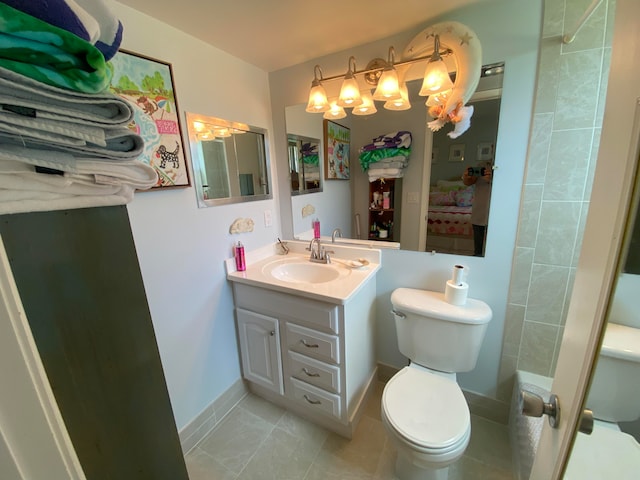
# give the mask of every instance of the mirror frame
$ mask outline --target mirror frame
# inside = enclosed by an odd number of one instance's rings
[[[263,128],[249,125],[243,123],[223,120],[205,115],[188,112],[185,112],[186,116],[192,165],[194,172],[194,183],[198,205],[199,208],[203,208],[221,205],[273,199],[273,185],[271,175],[269,140],[268,130]],[[197,134],[193,127],[193,123],[198,121],[212,124],[221,121],[234,126],[234,128],[248,132],[258,134],[263,136],[264,169],[268,192],[267,194],[262,194],[239,196],[232,196],[223,198],[205,199],[204,194],[204,190],[201,179],[205,172],[204,159],[198,146]]]

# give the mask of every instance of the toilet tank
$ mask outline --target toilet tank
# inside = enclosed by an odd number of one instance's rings
[[[449,373],[467,372],[474,369],[488,324],[492,317],[491,308],[484,302],[469,298],[463,306],[451,305],[445,301],[443,293],[407,288],[399,288],[394,291],[391,296],[399,348],[401,352],[413,362],[428,368]]]
[[[586,407],[592,410],[595,418],[601,420],[610,422],[633,421],[640,417],[640,329],[608,322],[606,328],[602,346],[589,392]]]

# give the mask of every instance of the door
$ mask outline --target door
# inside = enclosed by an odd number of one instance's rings
[[[0,398],[0,479],[27,480],[31,478],[51,478],[71,480],[82,480],[86,479],[63,420],[37,350],[15,282],[3,243],[0,237],[0,383],[2,387]]]
[[[545,423],[531,474],[531,480],[554,480],[562,477],[580,417],[603,328],[613,284],[617,275],[622,239],[627,220],[638,161],[638,148],[640,144],[640,109],[637,102],[640,97],[640,38],[636,19],[640,17],[640,4],[634,0],[618,0],[616,9],[611,64],[601,140],[590,205],[581,253],[552,390],[558,396],[562,414],[556,429]]]
[[[238,308],[237,315],[239,338],[242,360],[243,375],[246,379],[282,395],[284,393],[283,386],[279,334],[279,323],[277,319]]]

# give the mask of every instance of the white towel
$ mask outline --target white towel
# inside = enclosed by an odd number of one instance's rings
[[[18,145],[0,145],[0,174],[4,172],[10,173],[34,171],[35,166],[62,171],[67,178],[75,179],[74,175],[79,175],[78,179],[85,179],[84,175],[91,175],[96,185],[114,185],[125,184],[137,189],[149,189],[157,184],[157,174],[154,168],[138,160],[126,160],[114,161],[107,159],[74,156],[68,153],[26,148]]]
[[[50,119],[85,124],[94,124],[98,126],[115,125],[125,125],[133,119],[133,107],[125,100],[109,92],[105,92],[97,94],[88,94],[47,85],[4,68],[0,67],[0,108],[7,111],[11,111],[40,119]]]
[[[104,146],[98,145],[67,138],[65,142],[64,137],[37,130],[32,130],[30,135],[19,133],[5,133],[9,128],[5,124],[4,128],[0,128],[0,150],[5,145],[17,145],[37,149],[71,153],[77,156],[114,159],[115,160],[126,160],[138,158],[144,149],[144,140],[125,127],[116,127],[104,128]]]
[[[369,182],[373,182],[379,179],[384,178],[402,178],[404,175],[404,169],[400,168],[382,168],[378,169],[370,169],[367,171],[369,179]]]

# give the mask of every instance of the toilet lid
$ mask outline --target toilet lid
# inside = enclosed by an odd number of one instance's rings
[[[383,392],[382,407],[389,422],[399,435],[415,445],[429,447],[429,449],[444,449],[454,445],[464,438],[467,431],[470,427],[470,415],[464,395],[456,382],[436,374],[410,367],[405,367],[388,382]]]

